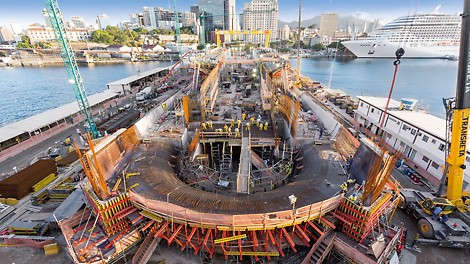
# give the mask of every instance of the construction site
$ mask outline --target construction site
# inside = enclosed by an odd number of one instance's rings
[[[400,198],[399,184],[390,176],[400,154],[387,152],[381,143],[355,137],[330,113],[316,103],[313,94],[307,91],[313,82],[299,74],[300,69],[294,70],[290,63],[268,48],[270,31],[245,32],[240,34],[262,34],[265,38],[265,47],[243,51],[221,45],[219,37],[232,32],[217,32],[217,48],[185,53],[173,67],[152,73],[152,82],[160,87],[153,92],[160,93],[160,98],[128,112],[111,122],[98,128],[92,116],[75,59],[65,33],[57,1],[50,0],[47,6],[58,40],[64,61],[75,88],[75,93],[88,133],[81,135],[82,142],[75,142],[74,158],[64,157],[63,166],[68,166],[68,170],[58,169],[54,161],[39,161],[28,168],[0,182],[2,198],[2,218],[13,211],[12,205],[31,193],[31,200],[20,207],[1,231],[2,245],[43,247],[47,255],[57,253],[60,249],[54,237],[43,236],[58,229],[65,240],[67,254],[74,263],[114,263],[120,260],[133,263],[147,263],[158,246],[198,256],[201,263],[239,262],[246,263],[396,263],[407,239],[404,228],[390,223]]]
[[[220,49],[209,56],[217,56],[215,63],[208,63],[194,55],[191,63],[175,67],[170,74],[192,69],[194,85],[189,89],[182,89],[154,108],[132,126],[97,140],[89,139],[89,150],[77,149],[86,178],[80,182],[78,191],[84,194],[86,205],[58,223],[66,239],[68,252],[75,263],[111,263],[124,257],[135,263],[146,263],[157,247],[165,246],[199,255],[203,263],[211,263],[218,257],[226,261],[246,261],[266,263],[284,260],[290,263],[318,263],[339,258],[361,263],[382,263],[400,252],[404,229],[388,225],[399,198],[397,185],[388,178],[397,158],[366,139],[362,144],[325,113],[311,111],[309,106],[312,102],[295,87],[295,73],[288,62],[264,52],[256,52],[237,58],[230,53],[230,49]],[[360,144],[365,148],[351,163],[346,162]],[[356,177],[347,171],[358,171]]]

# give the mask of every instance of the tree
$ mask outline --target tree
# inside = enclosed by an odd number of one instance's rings
[[[0,51],[0,57],[6,57],[6,52],[4,51]]]
[[[188,26],[184,26],[180,28],[180,32],[183,34],[194,34],[192,27]]]
[[[315,24],[310,25],[308,28],[311,29],[317,28],[317,25]]]
[[[114,38],[115,37],[108,32],[109,31],[103,30],[97,30],[92,33],[92,40],[95,42],[109,44],[113,44]]]
[[[344,45],[343,44],[342,45],[340,41],[339,43],[337,42],[333,42],[326,47],[331,48],[338,48],[339,50],[344,49]]]
[[[325,46],[321,43],[317,43],[313,45],[312,48],[312,49],[316,51],[323,50],[325,49]]]
[[[149,32],[147,29],[143,28],[137,28],[132,30],[137,33],[138,33],[138,35],[144,34],[148,34]]]
[[[52,48],[52,44],[48,42],[39,42],[38,44],[41,49],[48,49]]]
[[[157,35],[161,34],[161,30],[159,29],[152,29],[150,32],[151,35]]]
[[[29,37],[26,35],[22,35],[21,38],[21,42],[17,44],[17,48],[21,48],[28,49],[32,48],[31,42]]]

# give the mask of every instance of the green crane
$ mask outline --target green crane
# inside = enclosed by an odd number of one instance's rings
[[[46,0],[46,9],[59,47],[60,53],[65,65],[69,79],[69,80],[74,86],[75,97],[78,103],[83,120],[86,122],[87,131],[95,138],[99,137],[99,133],[90,108],[86,93],[76,60],[76,58],[71,46],[67,33],[63,17],[58,4],[57,0]]]
[[[181,39],[180,30],[179,20],[179,16],[177,8],[177,4],[176,0],[173,0],[174,4],[174,8],[175,24],[175,34],[178,51],[178,56],[181,57],[182,53]]]

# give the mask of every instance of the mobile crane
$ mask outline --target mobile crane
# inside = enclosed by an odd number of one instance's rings
[[[85,122],[87,130],[94,138],[99,137],[99,133],[91,111],[82,79],[78,67],[75,55],[72,49],[67,33],[64,20],[61,12],[59,8],[57,0],[46,0],[45,4],[48,15],[59,47],[60,53],[65,65],[69,79],[74,86],[75,97],[78,103],[82,117]]]
[[[464,0],[464,13],[462,14],[461,37],[456,97],[444,99],[447,115],[447,131],[446,140],[448,144],[446,151],[446,159],[444,171],[438,191],[434,193],[407,189],[401,191],[402,199],[399,206],[418,219],[418,230],[425,239],[417,239],[421,243],[446,247],[469,248],[470,242],[470,195],[463,191],[463,180],[464,176],[468,133],[470,113],[470,68],[469,64],[470,50],[470,0]],[[447,192],[443,196],[446,180],[447,182]]]

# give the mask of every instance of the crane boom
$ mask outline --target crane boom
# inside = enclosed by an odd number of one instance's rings
[[[99,135],[97,127],[92,115],[86,93],[76,60],[76,58],[67,35],[67,32],[62,14],[59,8],[57,0],[46,0],[46,9],[59,47],[60,53],[65,65],[70,82],[73,83],[74,87],[75,97],[78,103],[83,120],[86,122],[88,132],[92,134],[94,138],[98,137]]]
[[[468,211],[463,207],[466,207],[463,199],[463,184],[465,167],[470,111],[470,71],[469,62],[470,52],[469,48],[470,36],[470,0],[464,0],[464,11],[462,17],[460,49],[457,84],[455,105],[448,108],[453,108],[451,111],[452,117],[449,119],[452,120],[451,129],[452,133],[450,143],[449,153],[446,162],[448,184],[447,189],[447,198],[461,211]],[[445,177],[443,177],[437,195],[440,196],[445,182]]]

